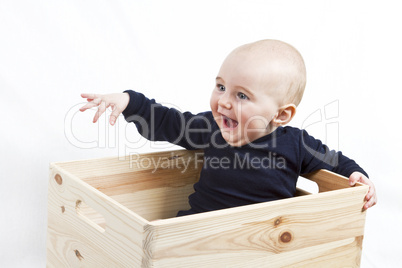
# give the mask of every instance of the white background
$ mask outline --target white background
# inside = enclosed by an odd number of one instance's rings
[[[77,113],[81,103],[80,92],[120,92],[127,89],[136,89],[161,102],[175,105],[183,111],[201,112],[209,109],[209,97],[221,62],[230,51],[241,44],[265,38],[279,39],[294,45],[304,56],[308,73],[308,81],[305,95],[292,126],[305,127],[310,133],[354,159],[367,171],[376,185],[379,198],[379,204],[368,211],[363,248],[362,267],[394,267],[402,263],[401,250],[402,202],[400,120],[402,44],[400,26],[402,22],[398,1],[181,1],[49,1],[30,1],[0,0],[0,98],[1,102],[0,207],[0,267],[45,267],[48,166],[51,162],[119,155],[125,153],[124,143],[137,144],[136,152],[174,149],[165,145],[152,145],[140,139],[132,126],[128,127],[122,117],[115,128],[108,127],[104,117],[99,124],[92,124],[93,111]]]

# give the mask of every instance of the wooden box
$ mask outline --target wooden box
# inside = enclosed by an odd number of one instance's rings
[[[202,164],[202,152],[181,150],[130,156],[123,160],[112,158],[56,163],[50,164],[50,173],[48,201],[47,267],[219,267],[359,267],[366,214],[362,209],[368,186],[349,187],[347,178],[323,170],[305,176],[319,185],[319,194],[309,194],[301,190],[298,197],[175,218],[177,211],[188,208],[188,196],[193,190],[193,185],[198,179]]]

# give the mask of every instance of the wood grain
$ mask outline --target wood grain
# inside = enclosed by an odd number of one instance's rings
[[[327,267],[359,267],[366,212],[361,210],[369,186],[359,184],[355,187],[349,187],[348,179],[323,169],[304,176],[316,182],[319,188],[319,194],[311,194],[300,188],[298,197],[175,218],[177,211],[188,208],[188,196],[193,190],[193,185],[198,179],[202,164],[202,151],[176,151],[145,154],[132,159],[104,158],[51,164],[49,184],[48,209],[47,267]]]
[[[249,260],[248,256],[251,252],[254,258],[266,258],[283,254],[289,257],[289,252],[298,251],[304,248],[314,247],[350,238],[361,237],[364,233],[365,212],[361,211],[365,189],[358,187],[343,191],[304,196],[266,203],[212,212],[199,215],[188,216],[185,220],[179,218],[156,222],[154,226],[148,226],[147,232],[153,232],[153,242],[147,250],[153,253],[153,257],[156,267],[168,267],[170,264],[169,260],[185,260],[180,262],[195,267],[203,267],[196,264],[200,262],[216,263],[217,267],[221,265],[239,265],[243,263],[238,256],[244,256],[244,266]],[[275,267],[270,265],[258,267]],[[227,256],[223,261],[222,255]]]
[[[140,267],[143,256],[142,244],[143,226],[147,221],[109,197],[96,190],[74,176],[52,165],[50,175],[48,201],[47,267],[109,267],[123,265],[127,267]],[[81,200],[103,215],[105,222],[104,229],[87,217],[82,217],[77,210],[77,205]],[[62,177],[62,184],[57,183],[56,176]]]

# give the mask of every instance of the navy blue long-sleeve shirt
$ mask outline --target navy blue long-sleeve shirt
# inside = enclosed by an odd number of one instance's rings
[[[199,149],[204,149],[204,163],[199,180],[194,186],[195,192],[189,196],[190,210],[178,212],[178,216],[215,210],[293,197],[296,191],[296,183],[300,174],[304,174],[321,169],[326,169],[342,175],[348,177],[355,171],[359,171],[367,176],[366,172],[354,161],[344,156],[341,152],[331,151],[320,141],[309,135],[306,131],[291,127],[279,127],[273,132],[250,143],[240,147],[234,147],[228,144],[223,138],[211,112],[206,112],[195,115],[188,112],[182,113],[172,108],[165,107],[147,98],[142,94],[129,90],[130,100],[128,105],[123,114],[128,122],[135,123],[140,134],[151,141],[167,141],[190,150]]]

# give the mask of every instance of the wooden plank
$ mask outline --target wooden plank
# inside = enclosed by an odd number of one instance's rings
[[[240,268],[249,267],[267,268],[286,267],[310,267],[314,268],[331,267],[359,267],[360,261],[362,241],[362,237],[356,237],[318,245],[273,255],[265,254],[262,252],[251,252],[235,254],[236,255],[217,252],[214,258],[205,259],[200,259],[198,264],[188,266],[185,264],[195,263],[193,257],[186,257],[180,258],[180,262],[176,259],[167,259],[159,260],[154,262],[154,267],[212,267]]]
[[[83,180],[96,189],[109,196],[131,193],[132,194],[145,190],[149,190],[161,188],[179,188],[194,184],[199,178],[199,171],[195,171],[183,173],[177,172],[177,170],[164,170],[153,173],[149,170],[147,171],[143,171],[109,175],[105,176],[90,177]]]
[[[169,267],[172,261],[178,264],[185,262],[185,266],[175,266],[179,267],[201,267],[206,263],[221,265],[245,265],[249,259],[257,256],[267,258],[294,251],[360,236],[364,233],[365,212],[361,212],[367,187],[357,187],[314,195],[309,195],[265,203],[194,215],[173,219],[151,222],[146,229],[147,237],[153,237],[145,249],[150,257],[154,267]]]
[[[319,188],[319,192],[325,192],[335,190],[348,188],[350,187],[348,178],[345,177],[330,171],[322,169],[311,173],[302,175],[304,177],[317,183],[317,184]],[[356,183],[356,186],[362,186],[364,185],[360,183]]]
[[[52,267],[118,267],[122,265],[128,267],[137,267],[141,265],[144,252],[142,248],[145,220],[107,196],[98,191],[76,177],[55,165],[51,165],[49,185],[48,207],[47,266]],[[106,223],[105,228],[101,227],[76,211],[80,201],[84,202],[104,216]]]
[[[79,178],[91,184],[91,178],[104,177],[111,175],[118,175],[135,172],[140,173],[144,172],[148,175],[158,177],[163,170],[175,170],[172,174],[177,175],[194,170],[200,171],[202,167],[203,156],[203,152],[198,150],[194,151],[184,150],[176,150],[174,151],[170,151],[127,156],[121,159],[118,157],[109,157],[103,158],[61,162],[53,163],[56,165]],[[187,169],[188,161],[190,161],[190,165]]]
[[[150,221],[158,219],[174,218],[179,210],[186,210],[190,208],[188,201],[188,197],[193,191],[193,184],[180,187],[165,187],[139,191],[139,192],[112,196],[110,197],[142,217]]]
[[[335,242],[336,243],[350,241],[350,243],[340,244],[340,246],[331,248],[326,244],[321,245],[317,246],[317,250],[323,250],[322,254],[318,254],[312,258],[306,258],[302,261],[296,262],[290,265],[293,267],[314,267],[318,268],[325,267],[360,267],[362,248],[363,236],[357,236],[357,237]]]
[[[296,188],[296,192],[295,196],[297,196],[310,195],[311,193],[301,188]]]

